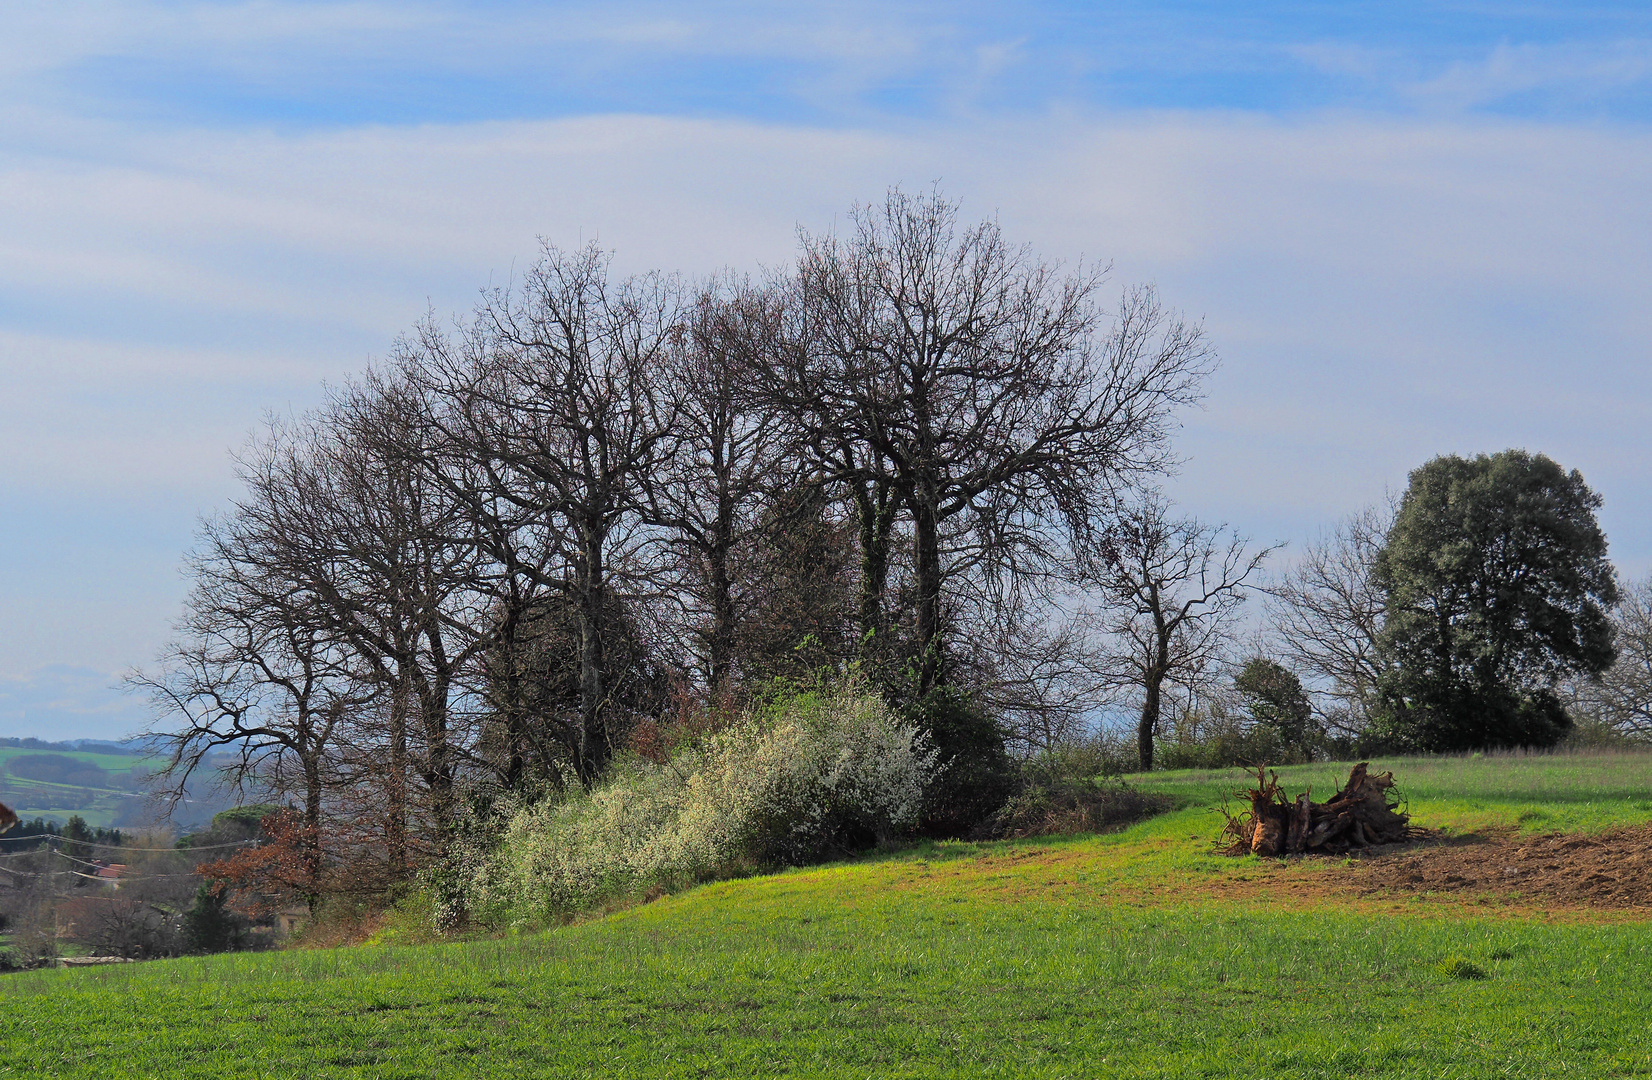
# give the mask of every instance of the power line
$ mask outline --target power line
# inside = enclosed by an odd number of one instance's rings
[[[79,877],[94,881],[122,883],[129,881],[136,881],[157,879],[188,878],[200,876],[193,873],[154,874],[122,874],[117,877],[110,878],[95,874],[88,874],[72,870],[62,871]]]
[[[76,858],[67,854],[60,849],[53,849],[53,853],[65,860],[70,862],[100,870],[107,868],[102,864]]]
[[[65,837],[60,834],[32,834],[27,836],[9,837],[0,837],[0,842],[16,842],[35,841],[43,846],[53,842],[79,844],[83,846],[137,852],[185,852],[210,850],[259,844],[258,840],[248,840],[208,845],[195,845],[180,848],[132,847],[127,845],[76,839]]]
[[[16,876],[51,877],[67,874],[107,884],[156,879],[192,878],[201,876],[194,873],[152,874],[123,874],[117,877],[106,877],[96,874],[89,874],[74,870],[23,871],[0,867],[0,873]]]

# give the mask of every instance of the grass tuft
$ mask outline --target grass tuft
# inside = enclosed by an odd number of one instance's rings
[[[1462,955],[1453,955],[1439,962],[1436,966],[1440,973],[1449,978],[1464,980],[1481,980],[1489,978],[1489,972]]]

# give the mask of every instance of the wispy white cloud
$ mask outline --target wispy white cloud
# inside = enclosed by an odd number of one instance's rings
[[[7,33],[0,44],[0,69],[16,80],[96,60],[197,58],[217,68],[302,79],[306,70],[346,60],[392,59],[398,66],[473,72],[533,58],[538,64],[579,68],[642,55],[782,61],[829,61],[888,70],[892,64],[943,63],[951,49],[924,48],[961,36],[957,21],[906,5],[826,3],[784,6],[749,3],[698,6],[622,3],[476,5],[455,3],[295,2],[291,0],[173,3],[162,0],[89,0],[67,3],[21,0],[7,9]]]
[[[1329,75],[1355,78],[1375,83],[1392,77],[1395,70],[1405,63],[1405,54],[1399,49],[1374,47],[1357,43],[1334,41],[1310,41],[1290,44],[1282,49],[1286,55],[1318,72]]]
[[[1546,44],[1498,44],[1482,58],[1453,61],[1437,74],[1411,82],[1401,88],[1408,97],[1431,108],[1463,110],[1504,103],[1510,99],[1540,91],[1574,101],[1600,100],[1630,88],[1645,88],[1652,76],[1652,39],[1631,39],[1594,42],[1570,42]]]
[[[1353,81],[1366,89],[1368,106],[1391,102],[1431,114],[1465,114],[1485,110],[1507,111],[1514,106],[1541,115],[1591,106],[1604,111],[1618,95],[1647,92],[1652,86],[1652,37],[1616,37],[1581,40],[1530,42],[1495,41],[1477,50],[1454,50],[1444,58],[1435,53],[1419,53],[1396,47],[1328,40],[1288,44],[1283,53],[1319,74]]]
[[[8,242],[0,278],[6,290],[88,313],[79,331],[24,328],[37,355],[52,338],[60,355],[128,331],[98,322],[98,309],[166,311],[169,329],[122,341],[150,380],[163,356],[176,355],[179,396],[206,360],[257,389],[352,370],[433,302],[441,311],[466,308],[477,286],[506,278],[543,233],[567,244],[598,236],[630,267],[664,266],[693,272],[788,259],[796,222],[827,228],[853,198],[873,197],[891,180],[920,186],[935,179],[1053,254],[1118,260],[1122,277],[1163,279],[1175,299],[1211,316],[1229,347],[1290,356],[1316,347],[1348,358],[1350,376],[1381,364],[1419,380],[1448,377],[1464,357],[1590,339],[1595,364],[1614,364],[1645,330],[1641,293],[1652,272],[1640,242],[1652,216],[1641,193],[1652,162],[1647,139],[1632,133],[1537,126],[1330,120],[1298,124],[1169,114],[1120,120],[1075,116],[905,133],[837,132],[744,123],[621,117],[299,134],[178,132],[127,153],[112,139],[113,161],[68,166],[46,157],[0,163],[0,212]],[[1509,306],[1543,305],[1548,327],[1508,326]],[[245,343],[221,339],[225,319],[245,327]],[[39,419],[71,432],[72,416]]]

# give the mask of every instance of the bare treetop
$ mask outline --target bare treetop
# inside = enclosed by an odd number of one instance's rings
[[[941,594],[961,552],[990,572],[1054,554],[1063,534],[1083,534],[1107,504],[1107,493],[1123,480],[1165,467],[1175,408],[1198,401],[1203,380],[1215,364],[1201,329],[1162,309],[1151,287],[1126,290],[1119,312],[1108,320],[1094,301],[1103,274],[1081,268],[1069,274],[1006,242],[994,221],[960,229],[955,205],[937,194],[910,196],[896,189],[880,207],[858,208],[849,238],[803,236],[797,283],[800,296],[798,347],[789,353],[773,384],[827,474],[842,480],[865,479],[869,469],[890,482],[913,522],[918,634],[923,650],[920,693],[940,679]]]
[[[1364,730],[1383,666],[1377,646],[1385,611],[1384,596],[1371,575],[1393,516],[1393,505],[1371,506],[1338,523],[1331,531],[1308,545],[1298,559],[1267,590],[1272,636],[1287,663],[1302,674],[1320,702],[1319,709],[1328,725],[1349,735]]]
[[[1192,693],[1205,683],[1231,637],[1233,621],[1246,598],[1244,585],[1277,547],[1253,548],[1247,538],[1190,518],[1172,518],[1162,497],[1151,491],[1121,510],[1115,527],[1089,550],[1085,573],[1106,605],[1093,620],[1106,637],[1102,675],[1106,681],[1139,689],[1144,693],[1138,726],[1138,760],[1143,771],[1151,768],[1165,687],[1180,687]]]

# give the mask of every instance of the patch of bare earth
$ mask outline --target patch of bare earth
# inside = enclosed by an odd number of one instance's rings
[[[1480,833],[1394,849],[1362,859],[1350,875],[1361,896],[1400,893],[1494,895],[1524,906],[1652,912],[1652,825],[1588,834],[1550,834],[1521,836],[1511,831]]]

